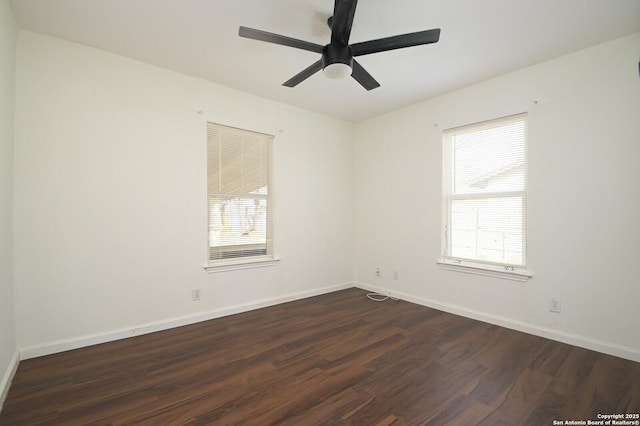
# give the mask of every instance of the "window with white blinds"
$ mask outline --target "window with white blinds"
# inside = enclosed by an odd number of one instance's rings
[[[272,191],[270,165],[273,136],[215,124],[208,123],[207,131],[208,171],[208,214],[209,266],[260,260],[269,260],[273,257],[272,230],[272,204],[270,196]]]
[[[444,131],[443,199],[444,230],[443,235],[443,256],[445,260],[461,263],[468,261],[502,266],[508,271],[526,267],[527,145],[527,118],[524,114]]]

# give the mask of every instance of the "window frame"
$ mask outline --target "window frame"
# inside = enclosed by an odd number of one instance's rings
[[[206,256],[207,261],[204,269],[210,273],[262,267],[272,266],[278,263],[279,259],[275,254],[274,243],[274,214],[273,165],[273,148],[275,136],[270,134],[212,122],[206,122],[207,132],[207,168],[207,199],[206,203],[207,207]],[[265,136],[269,138],[267,144],[267,194],[263,194],[210,192],[209,183],[210,174],[209,165],[209,125]],[[266,234],[266,254],[233,257],[217,259],[211,259],[210,231],[211,223],[211,209],[210,202],[211,198],[222,198],[230,197],[235,198],[252,198],[267,200],[266,219],[268,229]]]
[[[437,262],[443,269],[448,270],[525,282],[534,275],[527,269],[528,257],[528,226],[527,222],[528,200],[528,147],[529,143],[528,130],[528,113],[521,113],[448,129],[442,132],[442,228],[440,257]],[[518,191],[500,191],[459,194],[455,194],[453,187],[454,159],[452,138],[450,134],[456,131],[475,128],[479,131],[484,127],[491,127],[502,122],[506,125],[511,121],[521,119],[525,121],[524,169],[524,190]],[[450,234],[452,205],[455,200],[501,199],[516,197],[522,198],[522,252],[523,264],[515,264],[460,257],[450,255],[452,239]]]

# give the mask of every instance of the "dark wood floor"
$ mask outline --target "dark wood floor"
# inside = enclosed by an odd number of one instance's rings
[[[361,425],[552,425],[554,420],[597,420],[597,414],[640,413],[640,364],[400,301],[372,302],[362,290],[352,289],[157,333],[21,362],[0,416],[0,425],[148,424],[153,425],[209,424],[296,425],[356,424]]]

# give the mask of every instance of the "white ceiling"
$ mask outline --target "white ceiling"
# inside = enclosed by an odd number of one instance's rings
[[[326,45],[331,34],[326,22],[333,9],[332,0],[11,0],[19,27],[88,45],[165,68],[201,78],[256,95],[332,116],[355,122],[590,46],[632,33],[640,31],[640,0],[360,0],[356,12],[350,42],[357,42],[434,28],[442,29],[440,43],[362,56],[357,59],[382,86],[367,93],[353,78],[341,81],[331,80],[318,73],[294,88],[283,87],[282,83],[320,58],[315,53],[238,37],[238,27],[242,25]]]

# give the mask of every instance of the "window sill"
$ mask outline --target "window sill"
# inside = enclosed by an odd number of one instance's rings
[[[508,270],[512,267],[484,264],[458,260],[444,259],[438,259],[437,264],[443,269],[452,271],[479,275],[522,282],[526,282],[533,277],[530,271],[522,269],[516,269]]]
[[[212,273],[229,271],[246,269],[263,267],[274,266],[279,262],[279,258],[269,256],[267,257],[245,259],[238,259],[213,263],[205,266],[204,268],[208,273]]]

